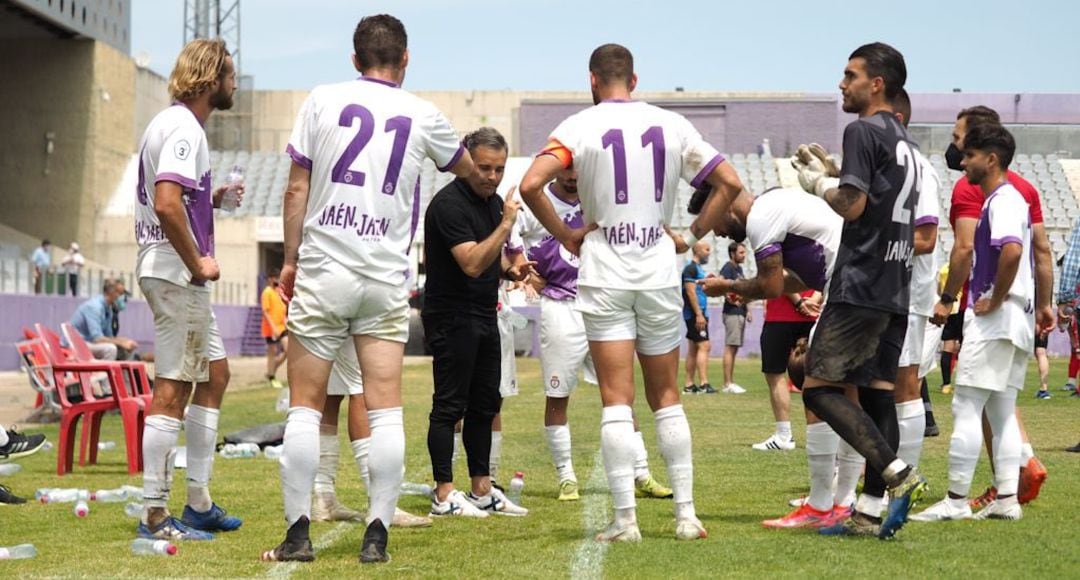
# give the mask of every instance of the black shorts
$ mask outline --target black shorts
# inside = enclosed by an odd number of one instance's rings
[[[963,336],[963,331],[964,315],[965,311],[961,310],[960,312],[950,315],[943,327],[942,336],[942,341],[948,341],[953,340],[962,342]]]
[[[1035,336],[1035,349],[1043,348],[1043,349],[1047,348],[1048,344],[1048,338],[1049,334],[1043,335],[1036,331]]]
[[[689,340],[696,343],[708,341],[710,340],[709,335],[709,320],[706,316],[706,326],[704,332],[699,332],[696,328],[695,323],[695,319],[684,319],[685,324],[687,329],[685,337]]]
[[[282,339],[288,335],[288,331],[283,331],[281,335],[276,339],[272,337],[264,337],[266,344],[273,345],[280,344]]]
[[[789,357],[798,339],[808,337],[815,323],[811,321],[803,322],[778,322],[766,321],[763,326],[760,339],[762,367],[762,372],[768,374],[784,374],[787,370]]]
[[[873,380],[895,383],[898,364],[905,337],[907,325],[907,316],[843,303],[826,303],[815,329],[806,358],[806,376],[833,383],[850,384],[861,387],[868,387]]]

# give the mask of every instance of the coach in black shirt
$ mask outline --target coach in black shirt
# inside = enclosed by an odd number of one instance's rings
[[[498,510],[505,497],[490,485],[489,469],[492,421],[501,408],[500,381],[501,354],[496,315],[498,286],[502,278],[523,279],[530,269],[522,255],[504,257],[504,249],[515,222],[520,204],[511,188],[505,203],[496,193],[507,159],[507,141],[494,129],[485,127],[465,136],[465,145],[473,157],[475,169],[467,178],[458,178],[436,193],[425,214],[425,262],[427,277],[422,315],[426,340],[433,354],[434,391],[428,438],[436,490],[432,511],[441,515],[465,515],[476,512],[461,504],[468,500],[477,508]],[[463,418],[462,438],[468,461],[472,492],[467,496],[454,490],[452,467],[455,423]]]

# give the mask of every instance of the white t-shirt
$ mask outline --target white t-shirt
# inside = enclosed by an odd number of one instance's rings
[[[82,268],[85,264],[85,260],[82,254],[78,252],[69,252],[62,262],[68,274],[79,274]]]
[[[1024,352],[1031,352],[1034,346],[1034,280],[1032,268],[1033,261],[1029,209],[1023,197],[1011,184],[1005,183],[987,196],[975,233],[974,244],[974,261],[970,282],[969,302],[965,320],[964,342],[1000,339],[1007,339]],[[978,298],[992,296],[1001,248],[1010,242],[1023,245],[1019,267],[1006,299],[998,310],[976,317],[972,309]]]
[[[784,268],[798,276],[809,288],[824,292],[834,267],[842,233],[843,218],[834,212],[824,200],[796,188],[779,188],[767,191],[757,196],[747,216],[745,228],[748,243],[758,261],[776,253],[781,253]]]
[[[913,256],[910,289],[909,313],[928,317],[933,314],[933,308],[938,298],[937,287],[937,267],[936,250],[926,254]],[[922,177],[921,186],[915,208],[914,227],[929,224],[939,224],[939,198],[940,184],[936,173],[932,166],[918,150],[912,150],[921,168]]]
[[[135,233],[139,249],[136,268],[137,278],[158,278],[180,285],[187,285],[191,279],[191,274],[164,234],[155,209],[155,186],[158,182],[171,181],[183,187],[183,200],[188,220],[188,231],[195,241],[199,256],[214,256],[214,227],[210,160],[205,131],[195,115],[185,105],[177,103],[153,117],[140,142],[137,195],[135,210]]]
[[[302,105],[286,150],[293,162],[312,171],[300,253],[301,258],[326,256],[367,277],[393,283],[404,282],[404,273],[409,270],[407,253],[419,219],[419,177],[424,158],[431,158],[442,172],[453,166],[464,152],[458,137],[448,120],[434,105],[387,82],[365,77],[356,80],[314,88]]]
[[[606,101],[565,119],[552,133],[550,138],[567,149],[577,173],[584,223],[600,225],[599,229],[588,234],[581,249],[579,285],[615,289],[646,290],[681,286],[679,268],[673,240],[663,230],[671,218],[680,178],[698,186],[723,158],[683,116],[640,101]]]
[[[535,270],[546,280],[546,285],[540,294],[554,300],[573,300],[577,294],[577,284],[580,261],[578,257],[572,254],[547,231],[526,205],[519,210],[513,234],[510,240],[511,250],[524,250],[529,260],[536,262]],[[552,188],[552,184],[548,184],[544,191],[554,208],[557,215],[571,228],[579,228],[585,225],[582,216],[580,201],[570,202],[560,197]]]

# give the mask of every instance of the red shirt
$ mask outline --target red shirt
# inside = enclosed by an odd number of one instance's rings
[[[949,217],[950,226],[954,228],[958,219],[963,218],[980,219],[985,198],[980,186],[970,183],[966,176],[962,176],[955,184],[951,200],[951,205]],[[1019,191],[1029,206],[1029,214],[1032,225],[1043,222],[1040,197],[1034,186],[1020,175],[1007,169],[1007,180]],[[968,281],[965,280],[960,297],[961,312],[966,309],[968,288]]]
[[[816,318],[804,316],[797,311],[791,301],[784,295],[766,301],[765,310],[765,322],[815,322]],[[800,294],[803,298],[807,298],[814,294],[814,290],[806,290]]]
[[[980,219],[985,196],[980,187],[969,182],[966,176],[962,176],[954,185],[951,201],[951,207],[949,217],[950,226],[955,227],[957,219],[962,218]],[[1031,224],[1044,223],[1040,198],[1037,190],[1026,180],[1018,174],[1008,169],[1006,178],[1020,193],[1028,204],[1029,210]]]

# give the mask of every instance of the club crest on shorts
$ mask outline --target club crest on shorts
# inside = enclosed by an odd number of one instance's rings
[[[549,386],[553,389],[559,389],[561,385],[561,382],[558,375],[552,375],[549,381]]]

